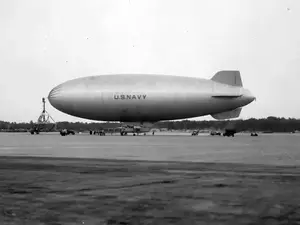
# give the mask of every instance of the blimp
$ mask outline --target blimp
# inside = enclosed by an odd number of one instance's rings
[[[210,79],[171,75],[143,74],[114,74],[83,77],[67,81],[53,88],[48,95],[48,99],[51,105],[58,110],[69,115],[90,120],[103,121],[117,121],[129,126],[133,124],[140,127],[145,126],[149,127],[155,123],[161,121],[184,119],[209,115],[218,120],[237,118],[240,114],[243,107],[251,103],[255,98],[249,90],[243,87],[241,76],[239,71],[231,70],[226,71],[219,71]]]

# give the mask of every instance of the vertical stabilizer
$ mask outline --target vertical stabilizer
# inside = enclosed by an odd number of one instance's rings
[[[227,119],[231,119],[239,117],[241,112],[242,108],[239,108],[229,111],[216,114],[212,114],[211,116],[215,119],[222,120]]]
[[[233,86],[241,87],[243,86],[241,78],[240,73],[239,71],[220,71],[214,75],[211,80],[224,84],[230,85]]]

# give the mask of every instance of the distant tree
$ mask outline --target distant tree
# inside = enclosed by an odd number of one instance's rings
[[[288,118],[288,119],[271,116],[260,119],[251,118],[247,120],[236,120],[228,121],[230,120],[218,121],[213,120],[207,121],[196,121],[192,120],[172,121],[165,121],[159,122],[154,125],[155,128],[166,128],[170,130],[183,130],[206,129],[210,129],[221,130],[226,128],[233,127],[239,131],[262,131],[285,132],[291,132],[296,130],[300,130],[300,120],[293,118]],[[97,122],[87,123],[77,122],[73,123],[65,121],[57,122],[57,129],[70,129],[80,131],[95,130],[99,130],[102,128],[113,128],[117,127],[121,125],[120,123],[103,123]],[[28,123],[20,123],[12,122],[0,121],[0,129],[3,130],[11,129],[9,130],[22,129],[28,129],[32,128],[33,120]]]

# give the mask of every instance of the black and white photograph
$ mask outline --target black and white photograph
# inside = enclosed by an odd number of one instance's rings
[[[201,225],[271,225],[300,224],[300,103],[298,90],[300,81],[300,0],[48,0],[0,0],[0,225]]]

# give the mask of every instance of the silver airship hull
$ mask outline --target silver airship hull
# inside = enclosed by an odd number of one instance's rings
[[[155,122],[163,120],[170,120],[197,117],[211,114],[215,114],[236,109],[250,103],[254,98],[249,91],[240,86],[234,86],[210,80],[187,77],[159,75],[152,75],[123,74],[119,75],[111,75],[93,76],[76,79],[69,81],[57,86],[50,92],[48,97],[52,106],[64,113],[74,116],[87,119],[102,121],[143,122]]]

